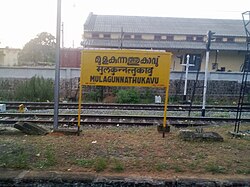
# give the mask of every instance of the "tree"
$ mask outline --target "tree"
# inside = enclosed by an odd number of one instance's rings
[[[49,33],[45,32],[41,32],[43,33],[38,34],[36,38],[32,39],[27,43],[25,45],[19,54],[19,58],[18,60],[20,64],[29,64],[31,63],[37,66],[39,62],[45,63],[43,62],[50,63],[55,63],[55,45],[56,45],[55,41],[55,37]]]

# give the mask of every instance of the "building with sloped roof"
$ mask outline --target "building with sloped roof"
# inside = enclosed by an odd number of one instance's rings
[[[183,69],[182,63],[185,63],[187,54],[190,54],[190,63],[192,63],[196,66],[190,68],[190,70],[197,70],[199,62],[194,59],[201,59],[201,70],[204,70],[207,33],[210,30],[215,33],[215,39],[211,44],[211,48],[209,66],[209,71],[240,71],[246,54],[246,36],[242,20],[216,19],[184,18],[162,17],[130,16],[104,15],[97,15],[90,13],[84,25],[84,32],[82,45],[86,48],[98,48],[135,49],[158,50],[168,51],[173,53],[173,60],[171,69],[179,71]]]

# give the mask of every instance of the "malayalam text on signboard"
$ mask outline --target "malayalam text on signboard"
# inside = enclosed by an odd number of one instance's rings
[[[130,86],[153,87],[167,87],[169,81],[170,73],[171,53],[163,52],[146,51],[124,50],[82,50],[81,81],[81,85],[108,86]]]

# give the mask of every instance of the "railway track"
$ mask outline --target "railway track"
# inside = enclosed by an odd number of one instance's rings
[[[126,115],[122,116],[118,115],[83,114],[81,115],[81,125],[117,125],[115,126],[122,125],[135,125],[146,126],[151,125],[162,124],[163,120],[163,116],[144,116]],[[53,114],[37,113],[0,113],[0,124],[13,124],[19,121],[31,122],[35,123],[44,124],[53,124]],[[215,124],[223,122],[231,122],[235,120],[235,118],[215,117],[198,117],[176,116],[170,116],[166,119],[168,120],[168,124],[178,126],[188,126],[190,125],[197,126]],[[77,124],[78,114],[59,114],[59,119],[58,123],[62,125],[71,126],[76,126]],[[250,118],[243,118],[241,122],[250,122]]]
[[[152,110],[157,111],[157,110],[161,111],[165,108],[163,104],[119,104],[113,103],[109,104],[105,103],[83,103],[82,105],[82,109],[109,109],[116,110],[114,109],[121,110]],[[30,110],[40,110],[53,109],[54,107],[54,103],[52,102],[5,102],[7,110],[17,110],[20,104],[24,104],[27,109]],[[207,104],[206,109],[210,111],[227,112],[234,112],[238,109],[236,105],[221,105],[223,106],[215,105],[208,105]],[[181,104],[182,105],[168,105],[168,111],[186,111],[190,109],[190,106]],[[59,103],[59,109],[78,109],[78,103]],[[191,109],[193,111],[200,111],[201,109],[201,105],[193,105]],[[250,111],[250,105],[248,105],[243,107],[243,112],[246,111]]]

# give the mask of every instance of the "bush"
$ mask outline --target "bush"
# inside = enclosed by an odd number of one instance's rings
[[[39,77],[35,76],[29,80],[23,83],[18,86],[17,87],[15,91],[15,100],[24,101],[34,101],[34,102],[38,101],[40,102],[50,100],[48,101],[52,101],[54,96],[53,85],[53,81],[50,79],[44,79],[43,77]]]
[[[7,101],[12,100],[14,96],[13,97],[13,92],[4,90],[3,89],[0,93],[0,101]],[[0,89],[1,91],[1,87]]]
[[[99,96],[98,92],[90,91],[92,92],[87,93],[85,96],[85,100],[88,101],[93,102],[97,102],[99,97]]]
[[[1,89],[0,94],[0,101],[8,101],[13,99],[13,91],[11,90],[10,89],[11,86],[9,81],[7,80],[1,80],[0,83],[0,91]]]
[[[103,100],[103,91],[104,87],[102,86],[97,86],[94,88],[93,86],[94,90],[95,91],[91,91],[86,93],[85,94],[84,100],[88,102],[102,102]]]
[[[149,104],[150,103],[154,103],[154,99],[155,97],[153,93],[152,94],[152,89],[150,88],[145,88],[145,93],[141,95],[141,103]]]
[[[120,103],[139,103],[140,99],[140,94],[136,90],[132,88],[133,89],[123,90],[119,90],[116,95],[117,97],[117,102]]]

